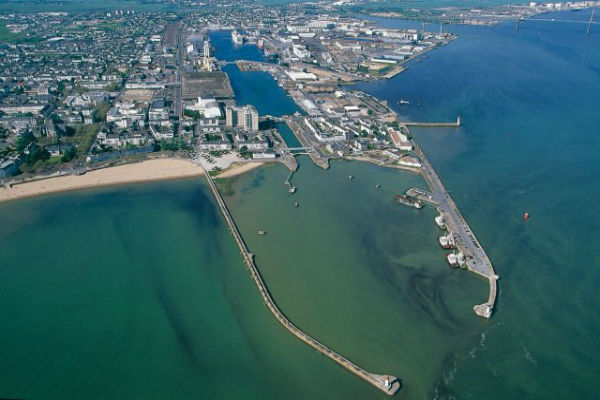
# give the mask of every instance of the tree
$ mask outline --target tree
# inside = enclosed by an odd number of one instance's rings
[[[61,162],[65,162],[63,163],[69,162],[75,158],[76,154],[77,153],[75,148],[73,147],[72,147],[65,151],[61,157]]]
[[[30,130],[29,130],[20,135],[20,136],[17,140],[17,149],[19,152],[23,152],[27,146],[31,143],[35,141],[35,138],[33,134]]]

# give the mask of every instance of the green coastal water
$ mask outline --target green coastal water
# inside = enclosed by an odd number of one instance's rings
[[[304,157],[292,181],[299,191],[290,196],[284,183],[288,171],[281,166],[264,167],[220,184],[227,202],[277,303],[294,323],[371,372],[399,375],[405,385],[397,398],[492,399],[593,399],[600,390],[596,375],[600,368],[599,301],[595,294],[600,283],[596,200],[600,197],[599,153],[600,33],[586,36],[569,26],[524,24],[518,33],[509,25],[488,29],[464,28],[460,40],[434,52],[395,79],[362,87],[393,104],[400,98],[411,100],[411,107],[396,107],[405,119],[436,121],[454,119],[460,112],[466,124],[460,130],[414,131],[501,276],[496,314],[488,321],[476,317],[470,308],[487,297],[487,283],[471,273],[449,268],[438,245],[433,209],[418,211],[394,203],[393,194],[424,183],[417,176],[357,162],[333,162],[331,170],[320,170]],[[264,306],[203,180],[195,179],[82,191],[0,204],[0,398],[207,398],[384,399],[385,395],[319,355],[283,330]],[[527,225],[521,220],[524,210],[533,215]],[[248,87],[233,81],[236,92]],[[585,18],[582,13],[569,13],[569,17]],[[401,24],[381,19],[382,24]]]
[[[363,384],[307,348],[281,328],[263,305],[204,183],[197,179],[120,187],[43,197],[0,206],[0,251],[3,261],[0,267],[0,309],[1,397],[13,398],[312,398],[328,390],[327,386],[348,388],[340,393],[371,393]]]

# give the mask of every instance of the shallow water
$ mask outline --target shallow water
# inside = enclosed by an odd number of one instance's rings
[[[598,392],[600,303],[594,293],[600,282],[596,199],[600,198],[600,139],[597,133],[600,122],[600,31],[586,36],[575,27],[537,22],[523,24],[518,32],[510,24],[489,29],[459,28],[460,40],[435,51],[393,80],[367,84],[363,88],[395,105],[397,98],[409,99],[411,107],[395,106],[405,119],[429,121],[453,120],[460,113],[465,125],[459,129],[418,130],[414,132],[501,276],[499,299],[492,320],[476,318],[470,307],[487,297],[487,283],[469,272],[449,269],[438,246],[433,209],[418,211],[394,203],[393,194],[424,183],[415,175],[356,162],[334,162],[331,169],[323,172],[304,157],[292,181],[299,191],[290,196],[284,183],[288,173],[282,166],[266,167],[230,180],[226,199],[277,303],[294,323],[371,372],[395,374],[403,380],[402,398],[504,399],[509,398],[594,398]],[[155,397],[344,399],[388,398],[290,336],[265,309],[202,179],[132,185],[48,196],[0,205],[0,395],[9,398],[120,398]],[[588,13],[569,13],[569,17],[586,18]],[[526,224],[521,217],[526,210],[532,216]]]

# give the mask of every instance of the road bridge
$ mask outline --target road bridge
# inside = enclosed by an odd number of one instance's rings
[[[285,122],[285,119],[282,117],[278,117],[270,115],[264,115],[259,118],[259,121],[270,121],[268,120],[275,122]]]
[[[282,147],[278,149],[282,152],[310,152],[315,151],[314,147],[310,146],[306,147]]]

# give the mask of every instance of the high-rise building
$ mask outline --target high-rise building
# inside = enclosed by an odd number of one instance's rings
[[[258,113],[255,107],[251,105],[243,107],[243,129],[246,130],[257,131],[259,128],[259,118]],[[239,119],[239,114],[238,117]]]
[[[210,42],[207,40],[204,41],[203,54],[203,68],[209,71],[211,70],[210,57]]]
[[[226,126],[229,127],[236,127],[237,125],[237,112],[236,108],[228,106],[226,108]]]
[[[228,106],[226,109],[226,125],[229,127],[234,127],[242,129],[248,131],[258,131],[259,127],[259,116],[257,111],[255,107],[251,105],[247,105],[242,107],[234,107]]]

